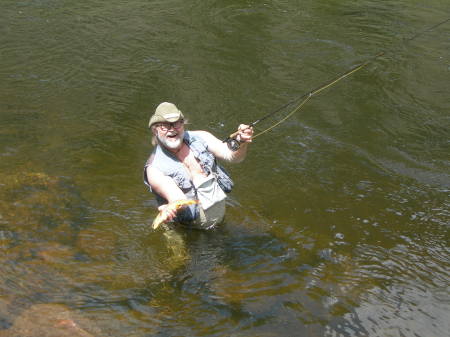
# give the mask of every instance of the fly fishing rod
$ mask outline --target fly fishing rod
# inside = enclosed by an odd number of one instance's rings
[[[299,104],[283,118],[268,128],[253,136],[255,138],[269,131],[285,121],[298,111],[314,96],[324,90],[332,86],[341,80],[360,70],[386,53],[382,51],[368,59],[364,62],[353,67],[329,81],[314,89],[286,103],[275,110],[270,112],[248,125],[249,129],[250,128],[272,116],[291,105],[301,100]],[[240,131],[236,131],[223,140],[232,151],[236,151],[240,148],[240,143],[237,137]],[[444,24],[450,20],[449,18],[424,30],[405,40],[405,42],[409,42],[415,39],[421,35],[438,27],[439,26]]]

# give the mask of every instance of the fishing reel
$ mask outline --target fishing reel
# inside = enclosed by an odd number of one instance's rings
[[[239,131],[236,131],[236,132],[230,135],[222,141],[226,143],[227,143],[228,148],[232,151],[234,152],[238,150],[240,147],[241,143],[237,138],[239,134]]]
[[[237,139],[228,137],[228,138],[223,141],[226,142],[229,149],[234,152],[238,150],[240,148],[240,144],[241,144]]]
[[[239,135],[242,130],[239,130],[231,134],[226,138],[222,141],[225,142],[226,142],[229,149],[234,152],[238,150],[243,142],[244,143],[246,142],[239,139],[237,139],[241,136]],[[252,128],[255,123],[256,125],[256,122],[252,122],[249,126],[246,126],[246,128]]]

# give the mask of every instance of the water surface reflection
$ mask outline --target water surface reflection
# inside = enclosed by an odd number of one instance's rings
[[[5,0],[0,13],[1,27],[0,136],[0,336],[300,336],[448,336],[450,301],[447,290],[449,277],[448,128],[448,38],[448,24],[406,43],[403,39],[440,21],[449,8],[438,0],[422,5],[402,1],[286,2],[260,3],[249,1],[183,3],[179,1],[49,1],[18,2]],[[151,149],[146,126],[149,114],[160,101],[175,101],[190,118],[192,129],[208,129],[222,138],[239,122],[249,122],[383,50],[389,52],[368,67],[314,98],[296,115],[265,136],[255,140],[246,162],[229,168],[237,185],[229,199],[225,226],[213,232],[181,231],[151,231],[150,225],[156,213],[155,202],[141,182],[142,166]]]

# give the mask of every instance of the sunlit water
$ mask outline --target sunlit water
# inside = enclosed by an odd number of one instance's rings
[[[433,0],[423,4],[404,1],[226,1],[185,2],[181,1],[18,1],[3,0],[0,13],[0,272],[0,336],[23,335],[28,327],[32,337],[62,328],[70,335],[121,336],[450,336],[449,257],[449,130],[450,22],[408,41],[414,35],[448,18],[450,6],[446,1]],[[207,129],[222,138],[233,131],[240,122],[249,123],[383,51],[387,54],[313,98],[295,115],[269,133],[255,139],[245,163],[229,166],[236,186],[230,196],[224,227],[212,232],[150,230],[157,205],[142,183],[142,167],[151,149],[147,121],[158,102],[174,101],[190,119],[190,129]],[[255,131],[263,131],[290,110],[292,106],[258,125]]]

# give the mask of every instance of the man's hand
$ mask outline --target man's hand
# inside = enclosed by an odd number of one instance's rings
[[[253,132],[253,128],[247,125],[243,124],[240,124],[238,128],[238,133],[236,137],[236,141],[237,140],[241,143],[248,143],[252,142]]]
[[[177,209],[174,204],[165,204],[158,207],[158,211],[160,212],[161,219],[163,219],[163,222],[166,222],[171,220],[176,217],[177,211]]]
[[[174,219],[177,215],[177,211],[183,207],[190,205],[197,204],[198,202],[197,200],[181,199],[183,200],[178,200],[158,207],[159,213],[152,224],[152,228],[154,229],[158,228],[161,224]]]

